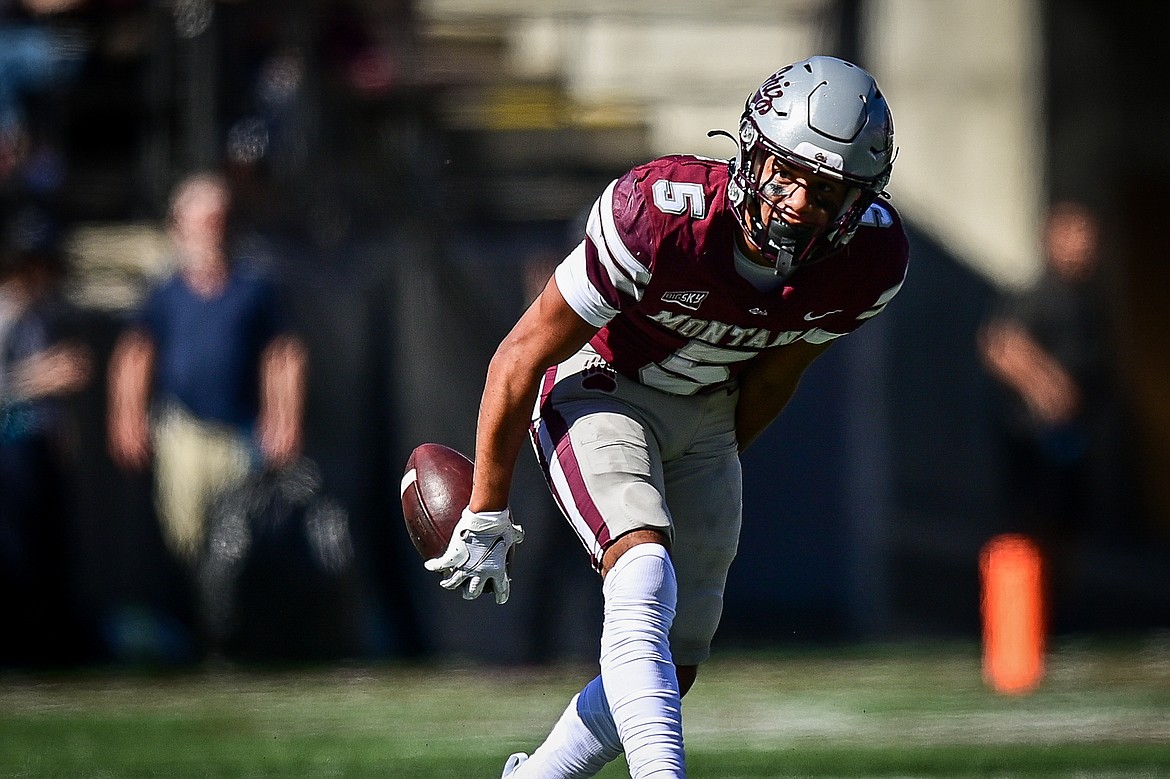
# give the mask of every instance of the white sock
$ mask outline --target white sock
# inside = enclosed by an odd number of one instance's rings
[[[665,548],[656,544],[641,544],[624,553],[607,575],[603,588],[605,603],[601,648],[601,677],[616,727],[626,754],[632,779],[651,777],[685,777],[681,698],[669,648],[668,634],[674,617],[677,598],[677,584],[673,567]]]
[[[621,745],[609,708],[600,676],[593,679],[570,703],[544,742],[512,775],[512,779],[587,779],[594,776],[607,764],[621,754]]]

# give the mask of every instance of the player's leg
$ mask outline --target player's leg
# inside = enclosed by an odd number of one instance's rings
[[[528,754],[516,753],[510,757],[502,776],[520,779],[524,776],[541,776],[565,779],[576,777],[592,777],[623,752],[621,744],[605,692],[601,676],[596,676],[573,698],[548,736],[533,756],[533,763],[525,774],[514,773],[529,759]],[[698,666],[676,666],[680,696],[685,696],[696,679]]]
[[[603,588],[605,606],[600,655],[601,676],[615,724],[629,764],[631,776],[637,779],[644,776],[681,777],[686,776],[682,737],[682,708],[677,676],[670,650],[670,629],[674,619],[678,592],[675,572],[665,545],[650,539],[657,531],[639,531],[642,538],[617,555],[612,565],[607,567]]]
[[[674,529],[672,556],[678,581],[677,610],[671,633],[671,646],[674,659],[681,669],[701,664],[708,658],[712,641],[721,617],[726,579],[738,547],[742,513],[742,477],[733,424],[736,395],[721,394],[707,398],[707,411],[695,436],[686,442],[686,454],[678,456],[668,447],[676,442],[664,441],[664,477]],[[680,670],[680,685],[687,674]]]
[[[603,744],[598,736],[611,738],[617,734],[614,708],[606,696],[607,689],[616,698],[630,684],[624,674],[630,672],[635,686],[647,677],[662,676],[663,667],[658,664],[650,674],[625,667],[625,662],[606,663],[606,635],[617,635],[610,643],[625,646],[620,619],[611,619],[611,610],[623,611],[632,605],[610,587],[627,572],[642,568],[642,576],[655,569],[643,566],[643,558],[653,560],[667,544],[674,550],[669,557],[678,578],[675,615],[668,640],[675,660],[675,682],[680,698],[693,686],[699,663],[706,659],[721,613],[726,576],[737,546],[741,520],[741,471],[730,421],[734,408],[734,396],[708,399],[699,430],[701,434],[685,442],[690,454],[673,457],[663,467],[663,480],[669,487],[674,540],[660,530],[640,529],[624,534],[604,550],[600,568],[606,575],[606,622],[603,632],[603,672],[575,698],[544,745],[536,753],[529,773],[507,773],[512,777],[589,777],[617,755],[621,744]],[[631,775],[658,765],[654,762],[636,764],[631,758]],[[646,596],[636,594],[629,618],[643,621],[646,617],[637,613],[637,602]],[[646,630],[634,630],[630,637],[633,643],[647,640]],[[646,698],[630,694],[627,706],[643,706]],[[637,712],[625,712],[631,722],[645,721]],[[598,549],[595,539],[585,538],[587,548]],[[568,771],[566,757],[572,755],[576,761]],[[668,601],[660,592],[651,600]],[[662,709],[650,708],[649,714],[658,714]],[[615,717],[606,716],[606,705]],[[681,776],[681,761],[675,770]],[[617,670],[605,671],[610,664]]]
[[[654,775],[682,777],[686,774],[682,745],[681,702],[676,673],[670,658],[668,639],[675,595],[673,572],[664,545],[650,542],[628,546],[616,561],[604,580],[605,612],[602,635],[601,675],[592,680],[572,701],[547,738],[526,763],[514,766],[504,775],[518,779],[576,779],[593,776],[625,750],[632,778]]]
[[[637,763],[629,753],[632,735],[622,730],[632,777],[664,769],[670,777],[686,775],[681,750],[681,699],[695,683],[699,664],[709,656],[711,643],[721,615],[726,576],[737,546],[741,521],[740,470],[734,442],[727,446],[727,436],[717,435],[712,450],[665,464],[665,480],[670,485],[674,515],[683,516],[682,531],[676,528],[673,541],[657,530],[637,530],[622,536],[604,551],[601,569],[605,575],[606,617],[603,628],[602,675],[591,682],[557,724],[564,732],[616,734],[618,720],[636,727],[666,712],[673,717],[677,706],[679,760],[648,750]],[[591,776],[618,753],[619,744],[602,745],[599,741],[589,773],[534,773],[530,776],[562,777]],[[657,690],[669,689],[666,677],[672,671],[678,696],[657,698],[645,684],[647,679],[657,679]],[[676,580],[674,598],[663,592],[662,577],[668,573]],[[674,600],[675,614],[668,624],[662,618],[661,605]],[[606,694],[622,703],[609,706],[613,717],[605,717]],[[628,583],[633,575],[652,582],[650,588]],[[668,637],[646,629],[666,627]],[[647,657],[659,658],[647,668]],[[668,556],[661,551],[668,547],[675,549]],[[590,717],[588,727],[581,726],[585,717]],[[676,665],[669,669],[671,655]]]
[[[678,683],[668,647],[676,593],[674,573],[665,545],[669,540],[670,519],[666,510],[657,445],[640,422],[628,414],[628,406],[611,398],[570,393],[547,404],[534,432],[539,454],[555,496],[599,568],[608,563],[603,591],[606,602],[602,641],[601,676],[590,683],[574,701],[543,746],[511,776],[591,776],[624,748],[635,778],[654,768],[672,767],[676,776],[683,776],[681,709]],[[588,731],[593,738],[566,737]],[[605,549],[616,550],[605,559]],[[564,768],[571,761],[574,773]]]
[[[622,753],[622,745],[610,711],[601,676],[597,676],[575,695],[545,740],[530,758],[520,755],[513,755],[502,776],[514,779],[550,779],[583,779],[594,776],[606,765]]]

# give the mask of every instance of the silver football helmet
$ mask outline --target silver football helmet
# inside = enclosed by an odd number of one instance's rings
[[[728,192],[746,235],[776,267],[777,274],[787,276],[793,269],[819,260],[846,244],[852,237],[862,216],[887,185],[895,154],[892,115],[873,77],[860,67],[834,57],[816,56],[787,66],[770,76],[748,99],[740,121],[737,156],[730,162],[731,181]],[[825,226],[813,228],[790,224],[776,214],[763,223],[760,206],[764,184],[760,175],[769,156],[790,167],[845,183],[849,189],[840,209]]]

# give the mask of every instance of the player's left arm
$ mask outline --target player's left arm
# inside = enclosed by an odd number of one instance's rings
[[[816,344],[798,340],[788,345],[763,352],[753,359],[739,376],[739,396],[736,409],[736,433],[740,452],[745,451],[782,411],[795,392],[801,378],[808,367],[828,348],[832,341]]]

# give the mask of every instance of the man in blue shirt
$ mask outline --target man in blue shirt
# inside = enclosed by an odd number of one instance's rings
[[[306,357],[302,343],[290,331],[280,309],[276,288],[262,276],[233,262],[226,242],[231,193],[225,180],[218,175],[198,173],[180,183],[172,200],[169,225],[178,260],[178,271],[151,291],[139,313],[116,344],[110,363],[109,444],[114,461],[128,470],[140,470],[154,464],[157,508],[167,544],[179,558],[192,565],[197,562],[205,540],[208,506],[217,493],[241,482],[258,462],[275,469],[290,463],[300,452]]]

